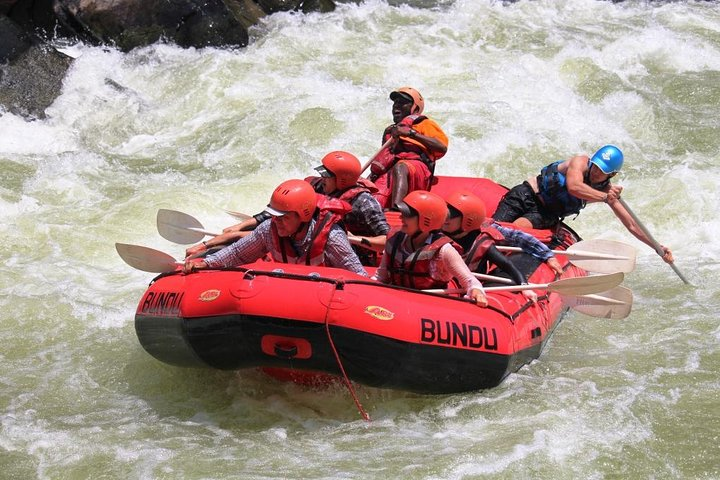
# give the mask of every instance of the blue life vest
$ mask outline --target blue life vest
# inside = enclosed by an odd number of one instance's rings
[[[543,168],[537,177],[538,193],[546,209],[561,218],[561,219],[569,215],[577,214],[586,206],[586,201],[580,199],[570,194],[567,189],[566,182],[566,176],[558,171],[558,167],[563,161],[557,161]],[[589,185],[589,167],[583,182]],[[590,161],[588,165],[590,168]]]

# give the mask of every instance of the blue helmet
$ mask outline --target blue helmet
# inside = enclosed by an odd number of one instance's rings
[[[605,145],[594,154],[590,160],[590,162],[594,164],[606,174],[616,173],[622,168],[624,157],[620,149],[612,145]]]

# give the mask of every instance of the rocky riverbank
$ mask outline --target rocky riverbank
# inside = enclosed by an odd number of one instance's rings
[[[125,51],[163,41],[171,42],[183,47],[245,47],[249,38],[248,29],[266,15],[282,11],[325,12],[335,10],[334,0],[116,0],[111,2],[106,0],[0,0],[0,111],[9,111],[29,119],[42,118],[45,110],[59,94],[66,71],[72,63],[73,57],[55,49],[52,43],[61,38],[96,45],[107,45]]]

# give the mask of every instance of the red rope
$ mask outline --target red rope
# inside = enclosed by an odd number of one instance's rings
[[[370,421],[370,418],[366,411],[364,410],[348,377],[343,366],[337,350],[332,339],[329,328],[328,319],[326,315],[325,326],[329,342],[335,356],[339,368],[342,373],[344,381],[354,401],[359,412],[364,420]]]

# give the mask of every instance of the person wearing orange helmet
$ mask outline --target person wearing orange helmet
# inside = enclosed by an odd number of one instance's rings
[[[355,155],[344,151],[333,151],[324,156],[320,166],[315,168],[321,177],[311,177],[307,179],[315,188],[316,192],[346,201],[352,206],[352,210],[343,218],[343,223],[348,233],[352,234],[351,241],[364,265],[377,265],[377,259],[375,253],[383,250],[386,240],[386,236],[390,229],[381,206],[373,196],[377,189],[372,182],[361,177],[361,164]]]
[[[356,156],[346,151],[331,151],[322,158],[321,165],[315,168],[321,177],[309,177],[305,179],[317,193],[348,202],[352,208],[344,217],[341,225],[352,235],[351,242],[363,265],[377,266],[377,252],[381,252],[384,246],[387,234],[390,229],[384,214],[382,208],[372,194],[377,191],[374,184],[368,180],[360,177],[362,167]],[[232,227],[224,229],[222,234],[187,249],[186,256],[196,255],[210,248],[231,243],[246,235],[259,224],[272,218],[266,210]]]
[[[451,279],[457,279],[466,292],[466,296],[479,306],[486,307],[488,303],[480,282],[472,273],[464,262],[458,250],[458,246],[448,237],[443,234],[441,230],[448,213],[446,202],[436,194],[421,190],[417,190],[410,193],[394,206],[401,212],[402,229],[388,239],[380,265],[373,278],[385,283],[419,289],[446,288]]]
[[[391,92],[393,124],[385,129],[382,140],[383,145],[390,141],[372,161],[370,179],[376,183],[378,191],[375,195],[383,208],[388,208],[403,199],[407,193],[417,190],[429,190],[435,163],[447,153],[448,139],[446,135],[438,124],[424,115],[424,100],[420,92],[411,87],[403,87]]]
[[[562,266],[548,246],[530,234],[507,225],[502,225],[486,215],[486,208],[484,202],[477,195],[465,190],[459,190],[449,194],[446,198],[449,210],[449,216],[443,227],[444,233],[449,236],[463,248],[465,253],[464,258],[472,270],[479,273],[488,273],[482,270],[483,264],[467,254],[472,250],[477,254],[478,242],[491,238],[493,244],[497,240],[504,245],[516,247],[546,263],[558,276],[564,272]],[[516,281],[521,279],[492,259],[488,258],[489,262],[496,264],[512,276]],[[493,248],[488,251],[498,251]],[[497,256],[493,253],[493,259]]]
[[[351,208],[346,202],[339,200],[331,200],[321,195],[317,195],[311,185],[303,180],[295,179],[283,182],[275,189],[265,210],[272,218],[271,221],[263,222],[248,235],[229,246],[207,256],[203,259],[186,259],[183,271],[187,273],[209,268],[224,268],[254,262],[269,253],[274,261],[285,263],[297,263],[309,265],[321,265],[346,269],[362,276],[368,276],[352,248],[344,231],[338,223]]]
[[[487,218],[485,204],[479,197],[468,191],[461,190],[450,193],[446,198],[449,214],[442,231],[463,248],[462,256],[471,271],[484,274],[488,273],[488,265],[494,265],[508,274],[513,281],[518,285],[527,283],[526,279],[509,258],[501,253],[496,247],[496,243],[520,247],[526,252],[546,262],[558,275],[563,273],[562,267],[548,247],[530,234],[500,225],[491,218]],[[537,294],[531,290],[525,290],[521,293],[532,302],[537,301]]]

